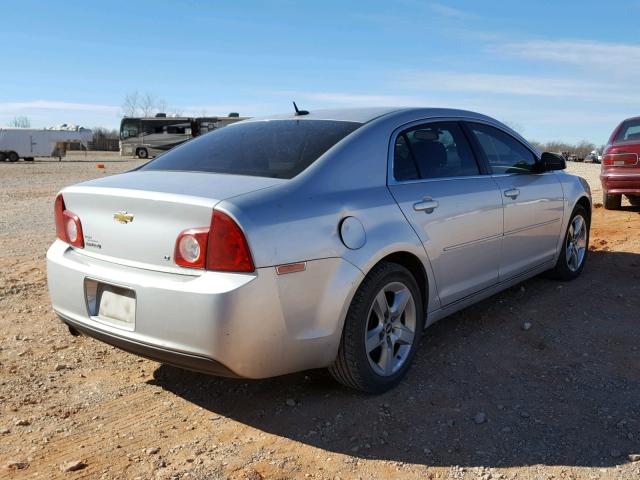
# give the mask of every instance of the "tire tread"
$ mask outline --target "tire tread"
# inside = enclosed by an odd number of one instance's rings
[[[350,388],[371,393],[382,391],[379,386],[373,385],[362,376],[357,366],[356,352],[359,347],[356,340],[359,334],[356,330],[358,321],[350,321],[350,318],[367,307],[366,300],[372,285],[385,275],[397,272],[399,268],[405,270],[407,274],[413,278],[410,272],[396,263],[384,261],[375,266],[367,275],[357,290],[349,308],[346,317],[337,357],[333,364],[329,368],[330,374],[340,383]],[[420,334],[423,325],[419,324],[417,328],[416,335]]]

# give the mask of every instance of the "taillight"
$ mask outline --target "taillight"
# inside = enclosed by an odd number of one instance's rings
[[[231,271],[240,272],[250,272],[254,271],[254,266],[247,242],[243,232],[234,220],[227,215],[219,211],[214,211],[211,224],[211,230],[207,250],[206,269],[211,270]]]
[[[200,228],[184,230],[177,238],[174,253],[175,264],[186,267],[220,271],[239,272],[251,272],[255,269],[247,242],[243,232],[235,221],[229,216],[219,211],[213,211],[210,228]]]
[[[177,239],[174,254],[174,260],[177,265],[194,268],[204,268],[207,251],[207,243],[209,232],[209,228],[200,228],[198,229],[189,229],[181,232]]]
[[[78,216],[72,212],[66,209],[62,194],[60,194],[56,197],[54,209],[55,213],[56,232],[59,239],[73,246],[80,248],[84,248],[84,242],[81,222]]]
[[[635,166],[638,162],[638,154],[634,153],[613,153],[611,154],[605,154],[602,161],[603,165],[610,166]]]

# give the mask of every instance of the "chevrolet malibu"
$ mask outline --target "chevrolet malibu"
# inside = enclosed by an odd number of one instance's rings
[[[585,180],[564,173],[565,163],[559,155],[538,152],[518,134],[496,120],[477,113],[446,109],[386,108],[303,112],[243,121],[192,140],[129,172],[64,188],[55,199],[56,240],[47,253],[48,282],[53,309],[74,335],[81,333],[136,354],[168,364],[217,375],[258,379],[324,366],[344,385],[367,392],[381,392],[394,386],[407,372],[424,329],[438,320],[543,271],[565,281],[579,276],[587,258],[591,209],[591,195]]]

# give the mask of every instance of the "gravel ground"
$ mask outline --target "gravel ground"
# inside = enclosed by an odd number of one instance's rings
[[[85,337],[72,338],[51,312],[46,287],[44,252],[54,237],[52,206],[55,193],[64,185],[129,169],[141,162],[103,154],[91,157],[74,156],[59,162],[0,164],[2,208],[0,222],[0,478],[146,478],[236,479],[287,478],[554,479],[640,479],[640,464],[633,455],[640,454],[640,332],[638,327],[640,264],[640,210],[628,207],[614,213],[595,207],[589,260],[582,276],[572,283],[557,283],[540,276],[441,321],[428,330],[407,379],[396,389],[381,396],[365,396],[341,388],[322,371],[313,371],[262,381],[220,379],[183,371],[138,358]],[[570,163],[569,170],[583,175],[591,183],[595,200],[599,202],[598,165]],[[98,160],[105,164],[105,172],[96,168]]]

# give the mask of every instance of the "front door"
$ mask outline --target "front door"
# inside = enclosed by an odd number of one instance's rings
[[[553,260],[555,256],[563,217],[563,190],[555,172],[536,173],[535,167],[536,157],[527,147],[515,138],[503,131],[485,124],[469,123],[469,128],[475,138],[491,169],[493,177],[500,190],[504,207],[504,231],[500,267],[500,281],[506,280]]]
[[[490,175],[483,175],[459,124],[455,122],[437,122],[421,124],[403,131],[396,135],[389,189],[423,243],[432,266],[441,305],[445,306],[497,283],[502,232],[502,203],[500,193],[495,182]]]

